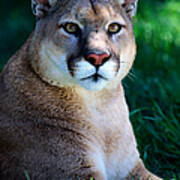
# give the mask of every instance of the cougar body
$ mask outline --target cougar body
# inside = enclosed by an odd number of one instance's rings
[[[147,179],[159,179],[145,168],[140,158],[132,127],[129,118],[129,114],[125,99],[121,81],[128,72],[132,65],[136,54],[136,49],[131,20],[136,10],[136,1],[115,1],[102,0],[98,1],[80,0],[72,1],[32,0],[33,11],[37,18],[36,28],[22,48],[10,59],[0,76],[0,180],[25,180],[28,173],[31,180],[88,180],[92,178],[96,180]]]

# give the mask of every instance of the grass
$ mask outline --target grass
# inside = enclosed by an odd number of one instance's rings
[[[152,100],[152,108],[147,108],[137,109],[131,112],[131,119],[135,130],[136,138],[137,136],[138,147],[140,151],[142,159],[143,159],[148,169],[162,177],[166,177],[171,178],[175,176],[180,179],[180,173],[179,169],[180,165],[180,161],[178,160],[180,156],[180,138],[179,127],[178,129],[179,124],[178,120],[174,115],[173,109],[167,113],[163,112],[159,106],[156,101]]]
[[[26,180],[30,180],[30,177],[27,171],[25,170],[24,172]]]
[[[138,145],[138,148],[147,168],[167,180],[172,179],[180,180],[180,94],[180,37],[180,20],[179,16],[180,12],[180,4],[179,0],[171,0],[167,1],[157,0],[147,0],[145,1],[139,1],[139,5],[137,17],[134,20],[135,32],[137,43],[138,54],[132,71],[129,77],[124,80],[124,85],[126,92],[127,100],[131,111],[130,115],[136,136]],[[24,41],[33,28],[33,19],[28,8],[31,5],[26,2],[20,2],[12,1],[13,5],[9,6],[9,2],[3,2],[8,4],[9,14],[5,12],[3,17],[3,21],[0,22],[1,27],[0,32],[0,37],[1,41],[0,48],[1,52],[0,57],[0,71],[7,60]]]

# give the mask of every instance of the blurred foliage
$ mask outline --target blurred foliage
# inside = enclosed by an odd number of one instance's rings
[[[35,23],[34,17],[32,16],[31,9],[31,1],[29,0],[23,1],[25,0],[15,0],[11,1],[1,0],[0,3],[0,20],[1,18],[0,25],[0,69],[1,71],[3,66],[7,61],[17,50],[25,41],[32,30],[33,30]]]
[[[126,94],[131,112],[131,118],[137,139],[139,149],[142,157],[147,167],[161,176],[169,178],[174,176],[175,177],[180,178],[180,99],[180,0],[147,0],[143,1],[139,1],[138,13],[134,20],[135,33],[137,42],[137,47],[138,51],[136,60],[133,68],[129,75],[123,82],[126,90]],[[23,43],[33,29],[35,24],[35,18],[32,16],[30,6],[30,0],[26,1],[22,0],[14,0],[12,1],[0,0],[0,15],[1,19],[0,24],[0,71],[8,59]]]

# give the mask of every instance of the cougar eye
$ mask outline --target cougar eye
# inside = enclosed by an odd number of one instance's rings
[[[111,34],[115,34],[119,32],[120,32],[121,28],[122,30],[122,25],[121,25],[117,23],[113,23],[109,25],[108,28],[108,33]]]
[[[80,29],[78,25],[74,23],[67,23],[64,25],[64,29],[67,33],[71,34],[78,35],[80,31]]]

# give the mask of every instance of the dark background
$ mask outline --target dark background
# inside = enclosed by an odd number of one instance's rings
[[[134,20],[135,33],[137,42],[138,52],[136,60],[133,68],[123,83],[126,90],[127,101],[130,107],[131,114],[130,114],[142,159],[150,170],[159,175],[168,179],[174,177],[174,179],[180,179],[180,100],[180,0],[140,0],[139,2],[138,13]],[[13,0],[9,1],[5,0],[0,0],[0,72],[13,53],[15,53],[25,41],[35,25],[35,19],[31,13],[30,4],[30,0]]]

